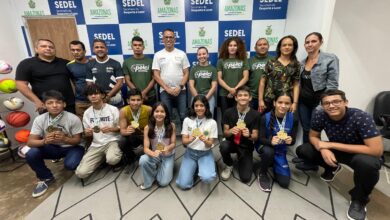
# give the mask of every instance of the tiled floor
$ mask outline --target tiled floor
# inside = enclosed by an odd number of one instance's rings
[[[142,175],[138,166],[134,164],[119,172],[114,173],[107,168],[98,171],[88,180],[83,184],[80,180],[73,176],[26,217],[26,219],[105,219],[192,219],[281,219],[346,219],[346,212],[349,203],[347,192],[352,182],[351,173],[346,168],[337,178],[332,187],[320,180],[317,173],[313,172],[304,173],[296,170],[290,163],[292,171],[292,179],[289,189],[283,189],[274,183],[271,193],[265,193],[260,190],[254,175],[251,183],[243,184],[238,180],[236,171],[234,171],[234,177],[227,181],[217,180],[210,184],[205,184],[198,181],[193,189],[185,191],[178,189],[175,184],[175,178],[168,187],[160,188],[156,186],[144,191],[137,188],[142,182]],[[375,189],[368,210],[370,219],[388,219],[390,204],[389,196]],[[175,177],[178,172],[184,150],[183,145],[178,145],[176,152]],[[213,150],[219,170],[223,169],[223,164],[219,152],[218,144]],[[381,177],[383,188],[389,192],[388,173],[383,169]],[[259,160],[256,154],[254,159]],[[287,158],[291,161],[291,155]]]

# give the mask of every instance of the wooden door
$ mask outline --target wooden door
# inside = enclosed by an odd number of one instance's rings
[[[78,40],[79,38],[77,30],[76,20],[74,16],[38,16],[30,17],[24,16],[25,26],[29,35],[31,44],[30,42],[31,51],[34,53],[34,43],[39,39],[48,39],[54,42],[56,49],[56,56],[66,59],[71,60],[73,59],[69,49],[69,43],[73,40]]]

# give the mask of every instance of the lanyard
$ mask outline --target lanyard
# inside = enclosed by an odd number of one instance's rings
[[[288,114],[285,114],[283,118],[282,122],[281,124],[276,116],[275,117],[276,120],[280,131],[284,131],[285,126],[286,122],[286,115]]]
[[[247,107],[244,112],[240,113],[238,110],[237,108],[237,110],[239,119],[239,121],[242,120],[240,121],[244,121],[244,119],[247,113],[248,113],[250,109],[251,108]]]
[[[101,118],[103,107],[104,109],[104,104],[103,104],[100,110],[98,110],[100,111],[95,113],[95,109],[93,108],[92,108],[94,116],[93,124],[96,126],[99,125],[100,121],[100,116]]]
[[[64,113],[64,111],[61,112],[61,113],[56,116],[56,117],[52,119],[49,114],[49,118],[48,122],[49,126],[52,126],[56,123],[63,117]]]
[[[205,119],[199,119],[197,116],[195,120],[196,120],[196,127],[199,128],[202,124],[204,120]]]
[[[158,143],[162,143],[163,138],[165,134],[165,127],[163,126],[159,129],[156,125],[155,129],[155,133],[157,137],[157,141]]]
[[[132,116],[134,121],[138,122],[139,120],[141,108],[139,108],[137,112],[137,114],[134,114],[132,110],[130,109]]]

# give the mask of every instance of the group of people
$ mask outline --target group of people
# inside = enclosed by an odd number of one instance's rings
[[[218,99],[222,114],[223,139],[220,143],[220,150],[225,167],[220,174],[221,179],[226,181],[231,177],[234,161],[231,154],[236,153],[239,178],[243,182],[250,182],[253,171],[253,150],[257,151],[261,156],[260,169],[257,176],[261,190],[268,192],[273,188],[268,169],[273,166],[273,180],[286,189],[290,181],[290,169],[286,158],[287,148],[295,144],[299,120],[303,129],[303,144],[296,148],[297,157],[292,160],[300,170],[318,170],[318,164],[325,169],[320,178],[330,183],[341,169],[340,162],[354,169],[354,187],[351,191],[351,204],[347,214],[350,219],[364,219],[369,196],[379,178],[380,160],[383,150],[382,140],[370,115],[358,109],[350,108],[344,92],[338,89],[339,61],[335,55],[320,50],[323,41],[321,33],[314,32],[307,35],[304,44],[308,56],[299,63],[297,59],[298,41],[292,34],[281,38],[276,47],[276,57],[268,55],[269,44],[266,38],[259,38],[254,47],[256,54],[248,60],[244,41],[238,37],[228,38],[221,46],[216,68],[210,64],[207,47],[198,47],[197,54],[198,64],[191,68],[186,54],[175,47],[175,35],[173,30],[165,29],[162,38],[164,49],[155,53],[153,60],[143,54],[144,46],[143,38],[137,36],[132,39],[133,56],[125,60],[123,65],[108,56],[108,50],[103,40],[95,39],[93,45],[94,59],[85,58],[85,45],[79,41],[71,41],[69,46],[74,58],[72,62],[56,57],[54,44],[48,39],[39,39],[35,45],[36,56],[22,61],[17,67],[16,82],[19,91],[35,104],[36,110],[41,114],[34,121],[28,143],[31,148],[26,154],[26,160],[40,180],[33,193],[34,197],[42,195],[54,178],[43,159],[56,159],[64,157],[65,168],[74,171],[79,178],[87,178],[104,162],[113,166],[114,170],[119,166],[136,160],[135,148],[143,147],[144,154],[139,158],[144,180],[141,189],[149,189],[155,182],[162,187],[168,185],[172,181],[177,128],[171,120],[173,106],[177,108],[181,123],[182,142],[186,149],[176,182],[181,189],[189,189],[193,186],[194,176],[198,175],[203,182],[213,181],[217,175],[212,149],[218,137],[217,122],[213,119]],[[187,110],[187,88],[192,97],[190,106]],[[130,91],[123,95],[121,89],[124,82]],[[325,131],[329,141],[321,140],[321,131]],[[84,140],[89,147],[87,151],[80,145]],[[154,90],[156,82],[159,90]]]

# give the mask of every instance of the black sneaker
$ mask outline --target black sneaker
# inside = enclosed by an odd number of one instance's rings
[[[265,192],[270,192],[271,190],[271,181],[267,174],[265,173],[259,173],[258,177],[258,181],[260,189]]]
[[[318,165],[310,164],[312,163],[306,162],[304,161],[303,163],[299,163],[295,164],[295,167],[300,170],[303,171],[317,171],[319,169]]]
[[[348,219],[351,220],[365,220],[366,218],[366,211],[367,211],[364,203],[361,203],[361,202],[357,200],[354,200],[350,202],[350,205],[347,214]]]
[[[332,182],[335,178],[338,173],[342,170],[342,166],[340,165],[339,165],[337,167],[331,170],[326,170],[322,173],[320,177],[323,181],[328,182]]]

